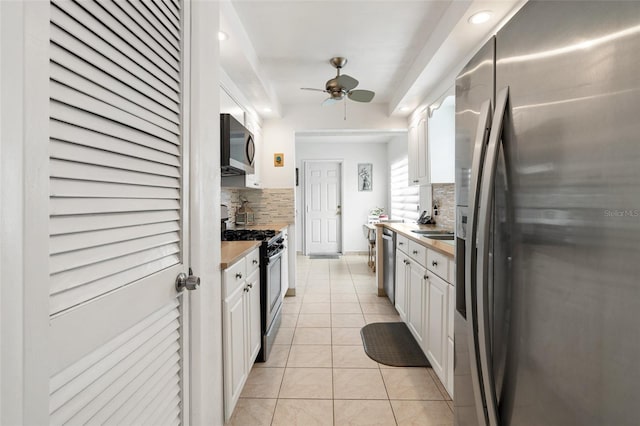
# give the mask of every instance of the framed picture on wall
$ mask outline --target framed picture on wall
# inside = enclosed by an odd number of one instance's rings
[[[358,169],[358,191],[372,191],[372,163],[361,163],[357,165]]]

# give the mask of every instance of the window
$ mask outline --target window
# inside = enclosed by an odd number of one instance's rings
[[[391,205],[391,215],[390,219],[397,220],[401,219],[405,222],[415,222],[419,216],[419,186],[408,186],[408,159],[406,157],[390,165],[390,171]]]

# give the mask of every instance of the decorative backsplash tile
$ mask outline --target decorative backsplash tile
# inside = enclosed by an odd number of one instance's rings
[[[437,226],[453,230],[455,227],[455,184],[432,184],[432,195],[433,203],[438,205],[438,215],[434,217]]]
[[[227,205],[229,209],[230,222],[235,222],[236,211],[241,205],[243,199],[248,200],[248,205],[254,212],[256,225],[275,223],[293,223],[295,207],[293,188],[249,190],[230,188],[223,188],[221,195],[221,203]]]

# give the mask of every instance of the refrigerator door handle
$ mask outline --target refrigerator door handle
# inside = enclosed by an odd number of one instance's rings
[[[476,259],[477,215],[483,164],[490,130],[492,105],[490,99],[484,102],[481,106],[472,159],[469,194],[470,208],[469,208],[465,271],[465,305],[467,314],[469,359],[473,390],[479,425],[487,425],[487,419],[484,407],[485,406],[478,357],[477,322],[478,318],[474,292],[475,288],[476,268],[477,263]]]
[[[509,87],[507,86],[497,94],[496,107],[487,149],[480,190],[480,203],[478,223],[477,282],[478,336],[479,354],[487,413],[490,426],[499,426],[499,421],[497,407],[497,400],[492,365],[490,337],[490,319],[488,291],[489,243],[492,205],[499,146],[502,140],[505,113],[509,97]]]

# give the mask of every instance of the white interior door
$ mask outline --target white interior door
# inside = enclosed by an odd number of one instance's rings
[[[51,424],[177,424],[189,422],[184,407],[188,407],[187,335],[188,298],[174,288],[177,275],[186,271],[188,239],[186,140],[184,136],[185,115],[184,76],[184,36],[188,32],[188,5],[178,0],[161,1],[99,2],[53,1],[50,10],[50,291],[49,412]]]
[[[335,161],[307,161],[305,165],[305,238],[306,254],[336,254],[341,253],[341,189],[342,185],[341,170],[341,162]]]

